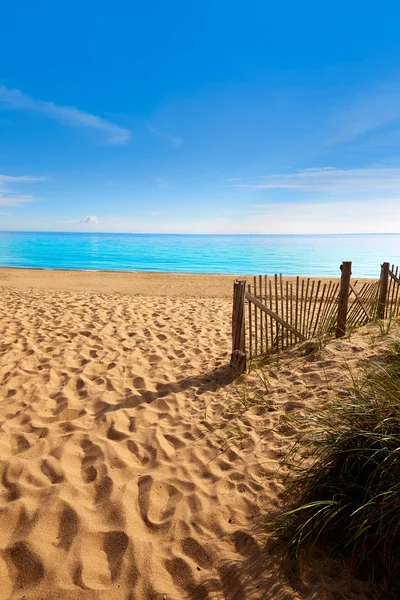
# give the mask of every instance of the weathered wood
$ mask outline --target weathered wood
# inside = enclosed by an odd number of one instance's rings
[[[350,289],[353,293],[358,301],[360,305],[368,319],[371,319],[371,316],[369,312],[364,304],[363,300],[361,296],[356,290],[350,282]]]
[[[311,310],[313,302],[312,301],[314,297],[314,292],[315,282],[313,279],[312,282],[310,293],[308,310],[307,315],[306,325],[306,329],[305,333],[306,337],[310,337],[311,324],[310,322]]]
[[[315,321],[313,332],[312,336],[314,337],[316,334],[318,326],[320,314],[322,309],[323,303],[324,298],[327,285],[326,282],[323,287],[322,295],[321,296],[320,300],[319,307]]]
[[[396,270],[394,274],[395,279],[398,284],[396,287],[396,295],[395,300],[394,315],[398,317],[399,311],[398,299],[400,287],[400,280],[398,277],[399,271],[399,267],[396,267]]]
[[[246,292],[246,298],[251,302],[257,306],[261,310],[265,312],[270,316],[278,323],[291,331],[300,339],[304,341],[306,338],[298,331],[289,324],[282,319],[279,315],[265,306],[254,296],[248,292]]]
[[[326,314],[328,310],[328,304],[330,300],[331,290],[333,285],[334,285],[332,281],[329,281],[328,287],[327,290],[326,298],[321,315],[321,324],[320,331],[322,332],[324,331],[323,327],[325,322]]]
[[[258,321],[257,306],[255,306],[254,309],[254,356],[258,356],[259,353],[258,348]],[[257,293],[257,279],[255,276],[253,281],[254,287],[254,297],[256,297]]]
[[[278,288],[278,284],[277,275],[276,273],[274,277],[275,291],[275,314],[279,314],[279,307]],[[278,352],[279,350],[279,324],[276,320],[276,348]]]
[[[307,307],[308,293],[310,280],[311,279],[307,278],[305,294],[304,300],[303,319],[303,325],[301,329],[302,332],[305,337],[307,337],[306,331],[307,315]]]
[[[388,306],[390,309],[390,313],[393,317],[395,315],[394,306],[394,300],[396,288],[398,288],[398,283],[397,285],[396,277],[394,274],[395,269],[394,265],[392,265],[392,269],[389,270],[389,275],[391,279],[391,291],[390,298],[389,302],[387,302]],[[388,296],[389,298],[389,293]]]
[[[354,326],[360,323],[361,318],[361,322],[365,321],[365,314],[363,307],[357,300],[356,296],[354,301],[348,310],[347,319],[347,326]],[[362,298],[364,305],[368,305],[373,295],[373,285],[366,283],[362,285],[358,295]],[[350,290],[349,298],[352,292],[352,290]],[[351,286],[355,289],[355,286]],[[364,315],[362,318],[361,315]]]
[[[252,307],[251,303],[248,303],[249,326],[249,351],[250,359],[254,358],[253,357],[253,353],[252,340],[253,336],[252,329]],[[251,290],[251,287],[249,283],[248,288],[249,294]]]
[[[288,307],[289,309],[289,284],[287,280],[286,280],[285,284],[286,288],[285,296],[286,304],[286,313],[285,320],[290,324],[289,312]],[[289,331],[287,328],[286,333],[286,346],[288,349],[289,345]]]
[[[340,283],[337,283],[332,286],[329,299],[327,299],[327,308],[323,323],[322,324],[322,331],[325,333],[330,333],[334,320],[336,329],[337,316],[338,306],[338,294],[340,286]]]
[[[392,290],[394,286],[394,282],[392,278],[389,276],[388,283],[388,288],[386,300],[385,318],[388,318],[390,314],[390,301]],[[394,270],[394,265],[392,265],[392,270]],[[389,273],[391,269],[389,267]]]
[[[303,332],[302,331],[303,314],[304,300],[304,279],[302,279],[301,282],[301,291],[300,302],[300,306],[299,325],[298,323],[299,331]]]
[[[318,279],[316,292],[311,315],[311,319],[309,325],[309,334],[311,338],[311,333],[313,330],[314,318],[316,309],[317,301],[318,303],[320,284],[321,286],[321,281],[319,280]]]
[[[352,263],[349,261],[344,261],[341,266],[341,278],[339,295],[338,304],[338,311],[336,331],[336,338],[341,337],[345,335],[346,331],[346,324],[348,304],[348,300],[350,288],[351,271]]]
[[[260,351],[262,355],[264,349],[263,344],[263,317],[261,313],[260,314]],[[262,291],[262,277],[263,276],[259,275],[259,298],[261,302],[263,302]]]
[[[298,329],[298,313],[299,293],[299,276],[297,276],[296,279],[296,293],[295,312],[295,323],[294,325],[295,329]]]
[[[388,273],[391,278],[398,284],[400,285],[400,280],[394,272],[390,269],[389,269]],[[398,267],[396,267],[396,272],[397,274]]]
[[[293,327],[293,285],[294,284],[290,283],[290,323]],[[293,332],[290,332],[290,345],[293,345]]]
[[[238,350],[234,350],[231,355],[230,363],[230,367],[235,370],[235,375],[238,376],[242,374],[246,371],[246,354]]]
[[[234,281],[234,294],[232,318],[232,352],[237,351],[245,353],[245,305],[246,281]]]
[[[381,267],[380,286],[379,294],[378,303],[377,315],[379,319],[383,319],[385,315],[386,302],[387,298],[388,287],[389,277],[389,262],[384,262]]]
[[[271,350],[275,349],[274,348],[274,325],[272,317],[270,315],[270,321],[271,341]],[[272,282],[270,278],[269,283],[269,307],[272,312]]]
[[[265,329],[266,349],[266,353],[270,352],[269,351],[268,329],[268,316],[265,312]],[[266,306],[267,302],[267,275],[265,275],[264,278],[264,303]]]

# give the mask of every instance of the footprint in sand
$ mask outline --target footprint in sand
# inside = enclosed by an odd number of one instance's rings
[[[100,447],[89,440],[85,439],[80,443],[84,453],[84,457],[82,461],[81,468],[81,474],[82,480],[86,483],[90,483],[94,481],[97,477],[97,470],[94,465],[95,465],[97,461],[102,460],[104,457],[103,453]]]
[[[122,567],[122,563],[125,552],[129,542],[128,536],[123,531],[112,531],[104,534],[103,548],[106,555],[109,566],[111,578],[112,582],[119,578],[120,572]]]
[[[58,546],[67,552],[69,551],[75,538],[78,533],[79,529],[79,518],[75,510],[70,506],[66,505],[60,516],[60,520],[58,534],[59,541]]]
[[[61,483],[64,479],[64,474],[63,474],[60,466],[57,461],[53,458],[48,458],[41,461],[41,470],[46,477],[50,480],[51,484],[56,484]]]
[[[139,507],[142,518],[147,527],[154,529],[166,529],[170,527],[172,517],[175,513],[177,505],[183,496],[175,486],[161,482],[156,482],[151,475],[147,475],[140,478],[138,483],[139,493]]]
[[[201,544],[193,538],[189,537],[183,540],[182,545],[182,552],[191,559],[198,565],[202,568],[210,568],[212,565],[212,561],[210,556]]]
[[[19,541],[7,550],[7,553],[17,570],[16,585],[17,588],[21,588],[33,585],[38,583],[43,579],[45,572],[43,565],[39,558],[29,549],[28,545],[23,542]]]

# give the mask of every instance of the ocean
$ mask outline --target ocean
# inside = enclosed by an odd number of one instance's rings
[[[322,276],[340,276],[339,266],[343,260],[351,260],[353,264],[353,275],[359,277],[378,277],[381,263],[386,261],[400,266],[400,234],[326,235],[194,235],[146,234],[72,233],[24,232],[0,232],[0,266],[51,269],[172,272],[181,273],[272,274]]]

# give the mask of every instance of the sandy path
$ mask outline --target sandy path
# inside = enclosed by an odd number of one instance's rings
[[[343,344],[351,361],[371,347],[364,339],[336,343],[324,368],[295,354],[269,370],[267,382],[253,377],[253,387],[231,383],[228,365],[231,297],[196,297],[185,281],[185,297],[166,297],[81,290],[82,279],[64,290],[35,279],[31,271],[25,287],[3,279],[0,289],[0,556],[1,598],[48,599],[202,599],[329,598],[341,584],[331,572],[316,576],[313,589],[299,588],[266,569],[260,544],[253,530],[262,511],[275,504],[281,485],[277,477],[279,461],[290,446],[296,432],[281,418],[328,396],[326,377],[337,381],[343,365]],[[356,584],[348,598],[363,598],[363,584]],[[103,277],[105,289],[113,285]]]

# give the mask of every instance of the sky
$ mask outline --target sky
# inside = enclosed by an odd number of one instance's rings
[[[0,46],[0,230],[198,233],[355,233],[400,231],[400,38],[398,31],[400,8],[395,2],[313,2],[254,0],[176,0],[59,2],[22,0],[2,4]]]

